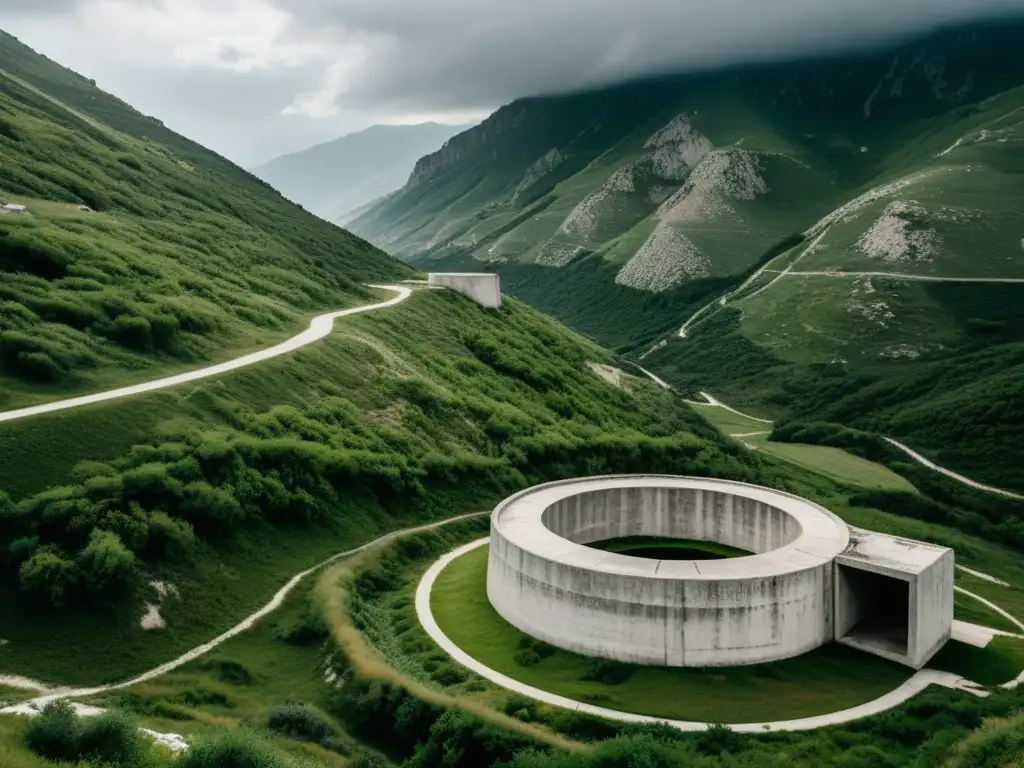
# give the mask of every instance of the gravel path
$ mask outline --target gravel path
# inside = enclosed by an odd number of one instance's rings
[[[445,567],[456,558],[489,542],[485,537],[465,545],[443,556],[428,569],[418,585],[415,597],[415,606],[418,619],[427,633],[438,646],[458,663],[481,677],[501,687],[542,702],[595,716],[617,721],[635,723],[663,723],[683,731],[699,731],[707,729],[711,724],[701,722],[672,720],[628,713],[584,703],[548,692],[522,683],[484,665],[459,648],[440,628],[433,616],[430,604],[430,595],[434,582]],[[759,723],[728,724],[733,731],[748,733],[762,733],[768,731],[792,731],[809,730],[848,722],[884,712],[903,703],[933,684],[964,691],[980,696],[987,696],[988,692],[976,683],[951,673],[925,669],[917,672],[896,689],[872,701],[838,712],[800,719]]]
[[[0,423],[127,397],[170,387],[218,375],[289,353],[322,339],[331,333],[335,319],[361,313],[387,308],[406,300],[412,293],[412,288],[394,285],[372,285],[368,287],[397,292],[398,296],[383,302],[355,307],[323,314],[313,318],[305,331],[277,345],[226,362],[155,380],[88,395],[37,405],[0,413]]]

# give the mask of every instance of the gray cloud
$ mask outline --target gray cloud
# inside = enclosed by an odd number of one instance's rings
[[[452,113],[452,122],[467,121],[466,111],[481,112],[525,95],[563,91],[637,75],[799,54],[880,41],[944,23],[1004,12],[1024,12],[1023,0],[567,0],[144,0],[0,0],[0,25],[53,58],[99,81],[100,85],[175,128],[246,165],[382,121],[425,120]]]
[[[521,0],[517,3],[465,0],[273,0],[296,15],[292,34],[333,34],[342,37],[356,30],[390,41],[343,97],[350,104],[373,104],[405,109],[449,108],[500,104],[521,95],[555,92],[642,74],[801,54],[880,41],[945,23],[1001,12],[1024,12],[1024,0],[774,0]]]

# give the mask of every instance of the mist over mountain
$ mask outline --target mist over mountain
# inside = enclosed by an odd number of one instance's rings
[[[424,123],[415,125],[377,125],[304,150],[277,157],[253,169],[254,173],[292,200],[323,218],[334,220],[402,186],[407,180],[418,158],[439,149],[451,137],[472,126],[466,125],[454,126],[435,123]]]

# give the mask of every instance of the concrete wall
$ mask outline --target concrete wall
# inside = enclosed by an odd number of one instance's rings
[[[954,595],[954,552],[948,548],[867,531],[854,531],[851,546],[836,559],[835,601],[836,607],[836,641],[918,669],[924,666],[951,637]],[[892,590],[903,584],[909,591],[905,617],[901,620],[906,641],[902,648],[894,647],[885,628],[858,627],[859,622],[870,618],[877,599],[878,579],[872,580],[866,589],[860,573],[874,575],[892,582]]]
[[[485,307],[492,308],[499,307],[501,302],[499,275],[484,273],[428,273],[428,285],[445,286],[470,298]]]
[[[936,562],[919,574],[911,594],[909,622],[910,626],[909,645],[910,665],[919,668],[923,667],[942,647],[951,638],[954,603],[954,551],[946,548]]]
[[[675,666],[729,666],[765,662],[802,654],[833,639],[833,557],[846,547],[850,535],[844,524],[824,509],[796,497],[744,484],[693,478],[646,476],[623,476],[546,484],[506,500],[493,513],[487,585],[489,600],[501,616],[525,633],[565,649],[589,655],[645,664]],[[583,546],[587,542],[627,535],[652,535],[715,541],[759,553],[755,556],[715,561],[659,561],[609,553]]]

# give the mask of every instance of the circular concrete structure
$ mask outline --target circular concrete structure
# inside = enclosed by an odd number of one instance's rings
[[[851,538],[847,525],[828,510],[807,500],[767,488],[729,481],[673,476],[639,475],[576,479],[537,486],[506,499],[492,512],[487,587],[489,602],[504,619],[527,634],[561,648],[587,655],[641,664],[671,666],[731,666],[772,661],[802,654],[834,639],[833,595],[834,559],[847,548]],[[624,536],[651,536],[712,541],[756,553],[751,556],[711,561],[655,560],[605,552],[585,544]]]

